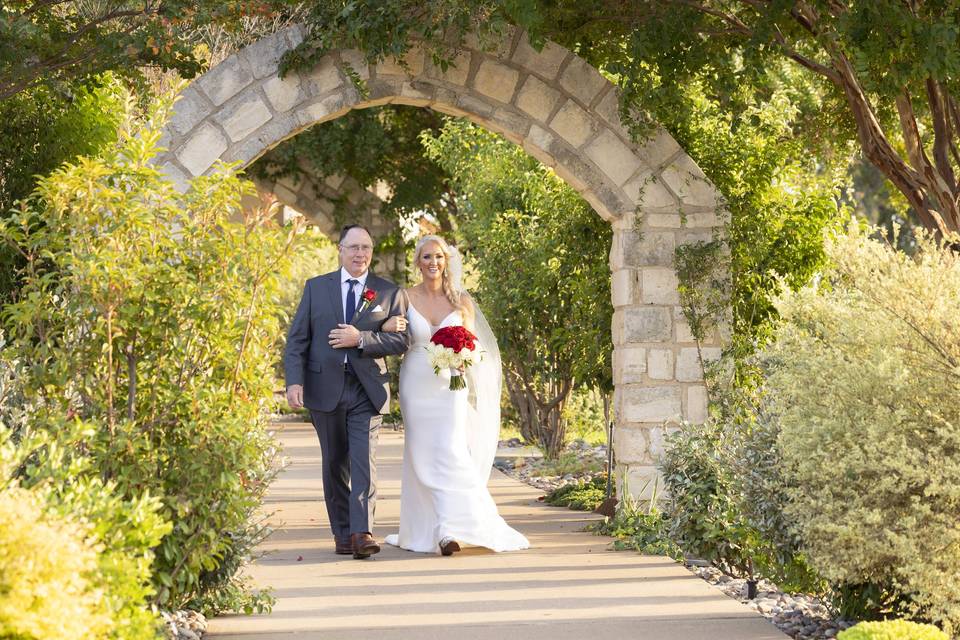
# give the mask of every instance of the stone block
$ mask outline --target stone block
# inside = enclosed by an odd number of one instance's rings
[[[466,86],[470,70],[471,62],[471,55],[467,50],[456,55],[445,71],[428,59],[425,74],[426,76],[444,81],[459,87]]]
[[[614,436],[614,443],[616,459],[621,462],[644,462],[649,460],[649,447],[647,439],[647,429],[644,425],[632,424],[617,425]]]
[[[349,50],[341,50],[340,55],[342,62],[347,66],[363,80],[368,80],[370,77],[370,66],[364,54],[357,50],[351,49]]]
[[[686,382],[695,382],[703,380],[703,369],[700,361],[701,353],[705,364],[717,360],[721,356],[721,352],[720,348],[714,347],[703,347],[699,350],[695,347],[686,347],[681,349],[677,359],[676,372],[676,380]]]
[[[649,349],[647,357],[647,373],[650,378],[654,380],[674,380],[674,352],[670,349]]]
[[[421,82],[404,82],[401,86],[400,94],[399,98],[396,102],[413,106],[422,107],[427,106],[433,102],[433,95],[432,86]]]
[[[519,71],[488,58],[481,63],[474,80],[474,88],[480,93],[504,103],[511,103],[519,78]]]
[[[695,385],[687,387],[687,399],[685,416],[688,421],[695,424],[701,424],[707,420],[708,414],[708,399],[706,387],[702,385]]]
[[[645,227],[650,228],[664,228],[677,229],[681,227],[681,218],[679,213],[674,213],[660,214],[650,213],[644,215]]]
[[[387,75],[409,76],[414,77],[423,73],[424,69],[424,59],[425,55],[423,49],[419,47],[413,47],[400,59],[390,56],[376,66],[376,72],[378,76]]]
[[[557,77],[560,67],[567,55],[567,50],[552,42],[547,41],[539,52],[529,44],[527,33],[522,33],[519,39],[516,49],[513,54],[512,59],[517,65],[547,80],[553,80]]]
[[[585,147],[585,153],[610,179],[617,186],[623,185],[643,165],[632,149],[610,130],[605,128]]]
[[[652,133],[650,137],[644,141],[640,142],[639,152],[645,159],[648,165],[655,168],[660,168],[666,164],[682,151],[679,145],[665,129],[659,129]]]
[[[679,304],[678,280],[674,269],[667,267],[646,267],[641,270],[641,301],[646,304]]]
[[[654,426],[649,429],[647,434],[648,448],[648,452],[653,461],[658,461],[667,453],[668,447],[667,440],[668,436],[680,430],[677,426]]]
[[[614,307],[628,306],[633,305],[637,302],[637,272],[633,269],[623,269],[612,272],[611,283],[612,303]]]
[[[343,94],[332,94],[317,102],[307,105],[296,112],[297,118],[301,126],[308,126],[338,117],[349,111],[352,106],[353,102],[347,100]]]
[[[294,190],[283,184],[277,183],[272,187],[272,192],[282,204],[296,207],[298,200],[298,195]]]
[[[619,112],[619,100],[620,92],[618,88],[613,86],[604,96],[596,106],[595,110],[600,116],[604,120],[611,126],[615,128],[622,128]]]
[[[670,231],[657,231],[649,230],[639,234],[632,232],[623,232],[622,237],[623,265],[636,267],[659,266],[673,266],[676,242],[675,233]]]
[[[617,385],[643,382],[643,375],[647,370],[647,362],[646,349],[642,347],[621,346],[614,349],[612,360],[613,378]]]
[[[489,119],[489,124],[497,131],[509,137],[511,135],[518,136],[521,140],[527,135],[531,125],[529,118],[517,112],[511,108],[497,108],[491,115]]]
[[[190,179],[180,169],[168,161],[160,167],[160,171],[164,178],[173,183],[177,191],[184,194],[189,188],[190,184]]]
[[[216,126],[210,123],[205,123],[196,129],[181,147],[174,152],[180,164],[194,177],[201,175],[215,162],[228,147],[227,139]]]
[[[667,308],[657,307],[634,307],[624,309],[624,341],[630,343],[668,342],[672,339],[672,321],[670,312]]]
[[[523,149],[529,154],[547,166],[554,166],[556,159],[547,151],[553,146],[554,138],[552,134],[536,124],[531,125],[528,133],[522,144]]]
[[[237,55],[232,55],[205,73],[197,79],[196,83],[204,93],[216,106],[220,106],[253,82],[253,76],[241,63]]]
[[[661,423],[667,421],[679,421],[682,413],[681,398],[682,388],[678,386],[648,387],[629,385],[624,387],[622,394],[622,417],[629,422],[640,422]]]
[[[458,96],[457,103],[457,107],[470,116],[490,119],[494,111],[494,107],[486,100],[470,95],[464,95]]]
[[[521,110],[540,121],[546,123],[561,98],[562,94],[534,76],[528,76],[521,87],[517,97],[516,106]]]
[[[294,113],[289,112],[274,117],[244,138],[242,142],[232,147],[222,156],[225,162],[239,162],[245,167],[265,152],[269,148],[281,140],[291,137],[301,128]]]
[[[379,106],[393,102],[400,92],[403,82],[397,79],[375,78],[367,82],[368,96],[363,105],[367,107]]]
[[[169,122],[169,127],[178,134],[185,135],[191,131],[206,117],[211,113],[212,109],[207,99],[198,89],[196,83],[192,83],[185,88],[175,103],[173,109],[174,113]]]
[[[652,464],[618,464],[618,475],[622,480],[622,486],[618,488],[620,495],[631,495],[636,501],[649,501],[661,498],[663,493],[662,482],[656,466]]]
[[[689,213],[686,215],[684,223],[686,227],[693,228],[710,228],[718,226],[721,224],[717,216],[716,211],[706,211],[708,212]]]
[[[675,340],[678,343],[684,343],[695,342],[695,339],[684,315],[681,307],[678,306],[674,308],[674,314]]]
[[[286,112],[294,106],[302,99],[303,95],[301,89],[301,78],[296,74],[290,74],[283,78],[276,76],[264,82],[263,87],[264,92],[271,105],[276,112]]]
[[[270,110],[257,94],[251,94],[248,98],[240,102],[232,102],[229,107],[222,109],[216,114],[216,118],[233,142],[237,142],[243,139],[250,133],[260,127],[272,117]]]
[[[578,148],[593,136],[595,129],[593,118],[572,100],[567,100],[551,121],[549,126],[569,143],[573,148]]]
[[[628,197],[644,212],[654,212],[679,211],[679,199],[666,188],[661,180],[647,171],[640,171],[625,184],[623,188]]]
[[[278,32],[263,38],[247,46],[239,53],[246,61],[254,77],[260,79],[277,73],[280,59],[289,47],[283,33]]]
[[[312,96],[321,96],[341,87],[344,85],[344,79],[338,66],[332,56],[327,55],[319,63],[306,74],[305,83],[309,91]]]
[[[685,205],[692,207],[716,207],[720,205],[719,194],[703,173],[690,157],[684,154],[664,169],[661,175],[663,180],[673,193],[677,194]]]
[[[581,58],[574,56],[561,75],[559,81],[562,88],[584,105],[589,106],[597,95],[607,87],[609,83],[597,70]]]

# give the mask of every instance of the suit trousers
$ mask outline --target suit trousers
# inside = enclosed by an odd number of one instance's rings
[[[349,373],[345,373],[344,387],[338,404],[332,412],[311,411],[311,417],[321,445],[322,461],[322,479],[325,502],[332,532],[337,538],[348,539],[351,533],[372,532],[376,499],[376,467],[375,462],[376,446],[382,417],[373,405],[357,378]]]

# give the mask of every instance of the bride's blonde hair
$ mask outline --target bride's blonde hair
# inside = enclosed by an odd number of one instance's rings
[[[414,256],[414,264],[418,266],[425,246],[431,242],[435,243],[440,247],[445,259],[444,268],[441,275],[442,289],[445,296],[454,308],[459,311],[465,317],[472,314],[472,309],[464,298],[461,291],[455,289],[452,279],[450,265],[453,252],[449,244],[441,236],[430,234],[420,238],[416,244]]]

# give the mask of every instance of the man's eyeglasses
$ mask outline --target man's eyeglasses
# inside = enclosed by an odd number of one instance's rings
[[[349,252],[354,253],[362,252],[367,253],[372,253],[374,247],[369,244],[353,244],[349,245],[340,245],[341,247]]]

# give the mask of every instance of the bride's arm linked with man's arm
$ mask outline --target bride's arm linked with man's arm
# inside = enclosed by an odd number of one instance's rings
[[[398,318],[405,318],[407,303],[406,295],[398,289],[394,292],[389,309],[389,319],[383,323],[378,331],[360,331],[361,342],[360,355],[365,358],[379,358],[389,355],[399,355],[406,351],[410,345],[410,336],[405,326],[401,328],[387,328],[387,324]]]

